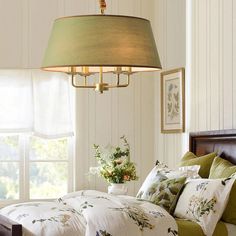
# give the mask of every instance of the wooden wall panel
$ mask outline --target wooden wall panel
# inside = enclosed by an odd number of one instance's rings
[[[25,1],[12,1],[0,0],[0,27],[1,31],[0,42],[0,68],[18,68],[22,66],[22,58],[23,36],[23,12]]]
[[[235,1],[232,1],[233,5],[232,9],[233,11],[233,75],[232,79],[233,77],[232,83],[233,81],[233,128],[236,128],[236,5]]]
[[[155,137],[154,142],[155,140],[154,151],[154,159],[159,161],[164,162],[164,146],[165,144],[164,135],[160,133],[161,127],[161,115],[160,110],[161,112],[160,95],[160,72],[156,72],[155,75],[155,87],[154,106],[155,110],[154,123],[154,128],[155,132],[154,133]],[[165,1],[155,1],[155,3],[154,8],[156,13],[154,16],[154,32],[157,46],[161,62],[163,68],[165,64],[165,42],[166,44],[165,37],[166,33],[165,32],[165,25],[164,21],[165,11],[164,12],[165,5]]]
[[[192,20],[192,35],[191,42],[192,47],[189,48],[193,56],[193,62],[190,64],[192,72],[191,77],[192,96],[193,100],[191,114],[191,127],[190,131],[195,131],[221,129],[228,129],[233,128],[233,116],[235,108],[233,106],[235,99],[233,95],[234,91],[233,71],[234,57],[235,53],[233,49],[235,30],[233,26],[233,18],[236,13],[235,9],[233,9],[233,1],[229,0],[225,1],[221,0],[215,1],[214,0],[202,1],[192,0]]]
[[[233,1],[231,0],[224,0],[226,1],[222,1],[222,23],[223,27],[222,32],[222,69],[221,78],[223,86],[223,129],[229,129],[233,127],[233,112],[232,114],[233,108],[233,10],[232,12],[233,6]]]
[[[62,12],[61,5],[59,5],[60,1],[56,0],[50,0],[52,1],[44,0],[32,0],[28,1],[29,13],[29,24],[28,22],[29,27],[28,31],[29,39],[29,68],[40,68],[47,45],[49,37],[52,27],[54,20],[60,16]]]
[[[215,129],[220,129],[220,115],[219,111],[220,105],[220,68],[220,49],[219,51],[220,43],[220,31],[219,10],[219,1],[211,0],[210,3],[210,22],[211,32],[210,37],[211,41],[210,46],[210,71],[211,89],[211,97],[210,101],[211,105],[211,125],[210,129],[214,130]],[[201,26],[198,21],[197,23],[198,27],[202,27]],[[196,69],[200,72],[200,67]],[[199,90],[199,92],[198,91],[200,97],[201,94]],[[196,75],[196,80],[198,80],[198,78]],[[198,102],[198,104],[196,104],[200,107]],[[197,59],[200,60],[201,58]]]
[[[235,32],[236,34],[234,19],[236,12],[233,0],[220,0],[216,1],[214,0],[202,1],[192,0],[192,10],[193,12],[191,20],[195,21],[192,25],[192,37],[191,42],[192,46],[190,49],[193,56],[193,62],[191,65],[191,70],[193,71],[191,79],[192,95],[197,94],[193,99],[196,102],[192,103],[191,117],[195,117],[195,119],[191,119],[191,130],[198,131],[203,130],[226,129],[234,128],[235,100],[234,92],[235,90],[234,76],[235,54],[234,46],[235,42]],[[195,86],[201,82],[205,86]],[[199,115],[199,111],[204,114]],[[197,18],[193,16],[197,14]],[[205,125],[200,125],[205,123]]]
[[[190,85],[186,87],[191,91],[191,102],[189,126],[188,132],[195,131],[222,129],[230,129],[235,128],[236,97],[234,96],[236,90],[235,81],[235,74],[234,70],[236,57],[235,42],[236,29],[235,24],[236,8],[233,0],[208,0],[206,1],[192,0],[188,2],[189,9],[193,14],[187,14],[186,22],[191,22],[190,26],[187,30],[187,36],[189,35],[187,43],[187,54],[191,56],[191,61],[187,60],[188,69],[187,77],[190,81]]]
[[[236,75],[235,71],[236,65],[236,4],[234,0],[192,0],[187,2],[187,14],[186,22],[188,26],[186,34],[187,40],[185,47],[187,56],[186,81],[186,94],[190,97],[186,97],[186,101],[187,117],[186,122],[187,130],[186,134],[178,135],[170,134],[164,135],[160,134],[160,116],[159,95],[160,87],[156,82],[155,91],[155,156],[161,157],[168,165],[176,165],[182,153],[188,149],[188,141],[187,143],[188,132],[195,131],[221,129],[230,129],[236,127]],[[174,27],[179,28],[171,22],[177,22],[177,13],[170,8],[176,4],[176,1],[168,1],[158,0],[154,6],[159,16],[154,19],[157,27],[158,42],[160,49],[161,58],[164,69],[168,69],[173,66],[177,67],[184,64],[184,54],[180,52],[176,53],[175,48],[181,37],[173,37]],[[184,27],[184,18],[181,23],[179,27]],[[184,3],[179,10],[185,8]],[[178,149],[180,145],[182,148]]]
[[[159,53],[160,55],[163,70],[167,70],[180,67],[185,67],[185,49],[186,45],[185,40],[185,0],[159,0],[154,2],[154,12],[155,36]],[[155,73],[155,79],[154,104],[155,108],[154,125],[155,131],[154,154],[154,158],[167,164],[171,167],[175,167],[177,165],[178,159],[183,153],[183,146],[184,136],[181,134],[162,134],[160,130],[161,130],[160,121],[161,110],[160,101],[160,73]]]
[[[198,21],[201,23],[199,24],[203,27],[198,27],[198,31],[197,40],[199,43],[197,44],[198,58],[197,65],[198,63],[198,68],[202,69],[198,71],[198,98],[200,110],[198,108],[198,118],[199,120],[198,125],[198,129],[205,130],[207,125],[207,116],[206,118],[207,110],[206,98],[207,96],[207,77],[206,73],[207,69],[207,64],[206,59],[207,61],[207,55],[206,44],[207,26],[206,22],[207,16],[207,1],[203,0],[200,0],[198,5]],[[200,91],[201,93],[200,95],[199,93]]]

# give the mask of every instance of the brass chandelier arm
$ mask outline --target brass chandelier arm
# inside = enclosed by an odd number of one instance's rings
[[[96,86],[94,85],[87,85],[86,83],[87,81],[85,76],[85,82],[84,80],[85,84],[86,85],[77,85],[75,82],[75,74],[71,74],[71,79],[72,77],[71,82],[72,80],[72,86],[76,88],[96,88]]]
[[[107,85],[106,88],[117,88],[128,87],[130,83],[130,74],[127,75],[127,80],[126,84],[121,84],[117,81],[117,84],[115,85]],[[119,79],[119,75],[117,75],[117,79],[118,81]]]
[[[106,91],[111,88],[123,88],[129,86],[130,82],[130,75],[133,74],[129,72],[125,75],[127,75],[127,79],[125,84],[120,84],[120,74],[122,73],[116,73],[117,75],[117,80],[116,84],[109,84],[104,82],[103,79],[103,71],[102,67],[100,67],[99,80],[99,82],[94,84],[95,85],[88,85],[87,82],[87,75],[84,74],[82,75],[80,73],[76,73],[74,70],[72,73],[70,73],[71,76],[72,86],[76,88],[92,88],[101,93],[102,93],[105,91]],[[84,83],[80,85],[79,86],[76,82],[76,75],[82,76],[84,77]]]

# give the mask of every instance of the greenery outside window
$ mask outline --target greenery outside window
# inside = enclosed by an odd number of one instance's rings
[[[46,139],[24,134],[15,134],[11,135],[8,134],[0,136],[0,205],[4,205],[24,201],[31,200],[54,199],[73,190],[73,146],[72,139],[74,138],[69,137],[58,139]]]

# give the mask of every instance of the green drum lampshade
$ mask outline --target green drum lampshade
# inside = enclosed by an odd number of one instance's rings
[[[94,73],[113,72],[121,74],[145,71],[153,71],[161,69],[161,65],[150,22],[145,19],[136,17],[113,15],[83,15],[81,16],[75,16],[60,18],[55,20],[42,65],[42,69],[49,71],[53,71],[84,75],[89,75]]]

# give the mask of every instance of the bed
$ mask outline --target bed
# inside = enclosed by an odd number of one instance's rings
[[[224,130],[220,131],[210,131],[204,132],[190,133],[189,140],[189,150],[196,154],[198,156],[213,152],[217,152],[221,157],[227,160],[236,165],[236,130]],[[183,236],[192,235],[192,236],[197,235],[199,236],[203,234],[200,227],[194,223],[192,223],[187,221],[177,220],[179,235],[176,231],[174,227],[167,226],[168,230],[168,234],[166,235],[174,236],[178,235]],[[22,225],[13,221],[8,218],[4,216],[0,215],[0,236],[22,236]],[[216,230],[213,236],[222,236],[221,234],[222,230],[226,232],[225,236],[226,235],[231,236],[236,235],[236,226],[232,225],[224,224],[222,221],[217,224]],[[89,235],[95,235],[93,236],[105,235],[109,236],[112,235],[102,230],[94,234],[86,234]],[[61,199],[61,204],[66,205],[68,199],[73,199],[73,192],[72,195],[67,196],[65,199]],[[159,208],[152,212],[156,214],[165,215]],[[101,195],[99,201],[105,199],[107,195]],[[145,207],[149,208],[152,206],[147,204]],[[167,217],[166,220],[171,222],[170,218]],[[87,193],[93,195],[93,192],[89,192]],[[113,201],[117,201],[114,197]],[[82,191],[80,194],[84,194]],[[227,231],[230,232],[232,233],[227,233]],[[83,206],[86,208],[87,206]]]

